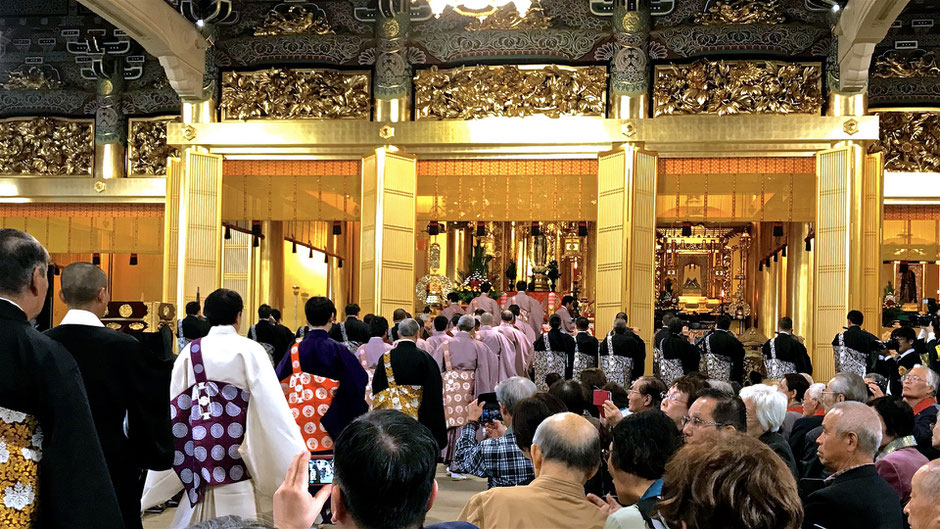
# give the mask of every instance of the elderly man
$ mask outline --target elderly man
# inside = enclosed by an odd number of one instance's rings
[[[467,418],[469,423],[463,427],[457,444],[453,467],[470,474],[487,478],[488,488],[526,484],[534,478],[531,464],[516,444],[512,426],[513,413],[516,404],[536,393],[536,388],[533,382],[526,378],[517,376],[500,382],[496,389],[496,394],[503,420],[486,425],[486,438],[481,442],[477,442],[476,436],[482,414],[482,405],[475,401],[470,404]]]
[[[109,301],[108,276],[93,263],[71,263],[62,272],[60,297],[70,307],[60,325],[44,333],[61,344],[72,354],[81,372],[95,424],[124,520],[125,529],[141,528],[140,503],[142,489],[140,481],[142,469],[165,470],[171,467],[173,459],[173,438],[170,431],[170,419],[167,398],[171,371],[155,361],[140,342],[131,336],[105,327],[100,320],[106,314]]]
[[[524,332],[518,329],[515,325],[515,316],[510,310],[503,310],[500,315],[501,322],[499,326],[496,330],[504,336],[514,348],[514,375],[523,376],[527,376],[529,367],[533,361],[534,355],[533,343],[529,341]]]
[[[917,471],[912,480],[912,490],[911,501],[904,507],[904,513],[908,515],[908,519],[911,529],[940,529],[940,461],[932,461]]]
[[[480,317],[480,321],[481,325],[477,335],[479,339],[491,352],[490,360],[496,360],[496,377],[493,382],[504,380],[516,375],[515,349],[505,336],[493,328],[494,318],[493,314],[485,311]]]
[[[499,364],[498,351],[494,351],[486,344],[473,335],[476,322],[474,316],[464,315],[459,320],[453,338],[444,344],[438,352],[443,358],[445,351],[449,352],[453,369],[458,370],[473,370],[475,375],[473,396],[478,396],[484,393],[492,393],[499,379]],[[508,343],[503,346],[508,347]]]
[[[13,229],[0,229],[0,337],[0,417],[0,438],[6,438],[6,456],[0,467],[0,490],[15,492],[17,485],[22,492],[16,501],[10,493],[11,504],[20,506],[16,514],[24,527],[37,526],[41,518],[48,527],[90,528],[123,526],[121,514],[96,431],[79,368],[69,352],[54,340],[35,331],[29,323],[43,310],[49,285],[49,255],[36,239],[26,233]],[[0,507],[6,521],[6,507]]]
[[[683,376],[676,380],[668,390],[661,403],[660,409],[673,420],[679,430],[683,429],[683,417],[687,416],[691,405],[694,401],[699,391],[707,386],[704,378],[692,376]]]
[[[740,432],[746,432],[747,426],[747,416],[745,404],[740,398],[714,388],[705,388],[698,392],[693,403],[689,408],[687,416],[682,418],[682,432],[687,444],[713,440],[718,432],[722,430],[736,430]]]
[[[392,372],[396,386],[421,386],[422,396],[417,412],[417,420],[432,432],[442,450],[447,446],[446,425],[443,406],[443,383],[439,369],[433,358],[424,351],[418,349],[416,343],[419,326],[418,322],[410,317],[400,321],[398,334],[400,339],[395,347],[384,354],[374,375],[372,388],[375,400],[380,400],[380,393],[389,387],[388,372]]]
[[[921,365],[917,365],[903,377],[902,397],[913,409],[915,418],[913,434],[917,442],[918,448],[927,459],[935,459],[940,457],[940,452],[931,446],[931,430],[937,422],[938,409],[936,395],[938,383],[938,374],[932,370]]]
[[[882,431],[881,423],[877,413],[862,402],[845,401],[830,407],[823,421],[823,432],[817,440],[819,459],[831,474],[825,481],[825,487],[809,495],[804,504],[804,529],[853,529],[864,527],[883,529],[899,529],[904,525],[900,502],[894,491],[877,473],[873,463],[875,453],[881,441]],[[851,374],[861,379],[860,375]]]
[[[482,529],[539,529],[567,526],[583,529],[602,529],[607,518],[606,514],[585,498],[583,485],[597,472],[600,462],[600,442],[597,429],[583,417],[570,413],[560,413],[545,419],[537,428],[530,451],[536,478],[531,484],[524,486],[493,489],[473,495],[458,518],[469,522]]]
[[[795,422],[803,417],[803,400],[807,390],[811,383],[808,379],[801,374],[791,374],[784,375],[778,384],[777,389],[787,398],[787,405],[785,417],[783,423],[780,428],[780,433],[785,439],[789,437]]]
[[[867,402],[867,388],[862,377],[852,372],[837,373],[828,383],[826,390],[822,392],[822,403],[826,413],[839,403],[849,401],[863,403]],[[828,476],[828,472],[820,460],[816,449],[817,439],[823,432],[822,422],[821,425],[807,432],[802,442],[798,442],[794,455],[797,459],[797,465],[801,478],[821,479]]]

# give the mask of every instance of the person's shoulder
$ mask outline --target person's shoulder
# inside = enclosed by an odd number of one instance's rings
[[[642,514],[639,510],[636,505],[631,505],[620,509],[609,515],[603,529],[646,529],[647,526]]]
[[[468,522],[460,521],[452,521],[450,522],[442,522],[426,526],[424,529],[478,529],[476,525],[474,525]]]

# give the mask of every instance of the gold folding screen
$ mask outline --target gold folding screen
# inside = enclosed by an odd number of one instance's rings
[[[870,329],[878,329],[881,321],[881,307],[882,285],[879,272],[881,268],[881,248],[883,228],[883,177],[884,165],[882,152],[865,156],[864,161],[863,184],[863,262],[862,298],[860,306]]]
[[[656,202],[657,155],[630,146],[599,154],[598,173],[596,291],[596,324],[599,329],[606,329],[619,311],[626,311],[632,327],[639,329],[640,335],[649,343],[653,340],[654,298]]]
[[[166,197],[164,227],[164,236],[163,301],[167,303],[175,303],[177,294],[177,283],[179,243],[178,237],[179,231],[179,210],[180,184],[182,180],[182,160],[178,158],[169,158],[167,163],[166,184]]]
[[[370,312],[390,318],[397,307],[413,311],[413,299],[415,240],[416,161],[415,157],[385,148],[380,148],[362,160],[362,202],[360,276],[360,306],[364,312]]]
[[[182,163],[184,171],[180,186],[177,287],[177,307],[183,307],[187,301],[196,300],[197,289],[203,298],[221,286],[222,256],[221,195],[222,187],[222,156],[188,150],[183,154]]]

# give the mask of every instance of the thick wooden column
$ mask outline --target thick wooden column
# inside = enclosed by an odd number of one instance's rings
[[[362,183],[359,294],[359,303],[363,313],[371,313],[384,316],[390,320],[395,309],[399,307],[414,313],[414,277],[416,166],[415,157],[384,147],[363,158],[362,169]]]
[[[183,175],[180,185],[179,202],[178,265],[176,290],[177,307],[184,307],[186,302],[196,300],[197,288],[203,298],[221,286],[222,258],[221,194],[222,188],[222,156],[187,149],[182,156]]]
[[[628,314],[629,323],[647,343],[648,350],[652,350],[654,310],[655,236],[655,200],[657,169],[657,155],[628,145],[599,155],[596,279],[596,306],[595,325],[599,333],[609,329],[616,314],[622,310]],[[650,360],[645,372],[652,370]]]
[[[814,311],[815,315],[813,347],[814,378],[825,381],[835,373],[831,340],[846,325],[846,314],[852,309],[861,310],[865,315],[864,328],[879,336],[881,322],[878,298],[880,285],[878,277],[880,258],[882,195],[882,173],[880,156],[865,156],[860,145],[849,144],[817,153],[817,214],[814,281],[815,293]]]

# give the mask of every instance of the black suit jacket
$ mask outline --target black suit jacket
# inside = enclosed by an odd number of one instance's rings
[[[357,319],[349,316],[343,323],[349,340],[363,344],[369,341],[370,335],[369,326]],[[338,323],[334,323],[329,332],[329,337],[338,342],[343,342],[342,332]]]
[[[72,357],[61,345],[31,328],[23,311],[10,303],[0,299],[0,406],[32,415],[37,418],[43,431],[42,458],[40,462],[39,517],[37,528],[123,528],[122,517],[97,435],[79,369]]]
[[[857,529],[861,528],[882,529],[902,529],[903,517],[899,498],[892,488],[877,473],[874,465],[865,465],[845,472],[837,477],[827,486],[809,495],[804,504],[803,529]]]
[[[681,335],[670,333],[662,340],[662,351],[664,359],[677,359],[681,360],[684,374],[688,374],[699,370],[700,359],[701,355],[700,350],[694,344],[690,343],[685,335]]]
[[[933,405],[919,412],[915,417],[913,434],[917,442],[917,449],[929,460],[940,458],[940,451],[932,447],[932,430],[938,419],[938,405]]]
[[[447,446],[447,428],[444,415],[443,402],[443,385],[441,371],[436,361],[427,353],[417,348],[416,344],[409,340],[402,340],[390,351],[392,371],[397,385],[418,385],[423,387],[422,401],[418,413],[418,421],[430,429],[442,450]],[[374,396],[388,387],[388,381],[381,358],[374,375],[372,387]]]
[[[765,432],[758,439],[768,445],[781,459],[787,466],[794,477],[794,479],[798,479],[798,472],[794,455],[787,440],[780,434],[776,432]]]
[[[207,336],[210,328],[210,326],[205,319],[190,315],[187,315],[181,323],[183,336],[189,340],[193,340]]]
[[[95,425],[124,518],[126,528],[142,527],[140,519],[141,475],[142,469],[165,470],[171,467],[173,460],[173,442],[171,433],[168,400],[171,373],[137,339],[108,328],[80,325],[61,325],[44,333],[63,345],[75,359],[81,373]],[[128,436],[124,432],[124,417],[127,416]]]

